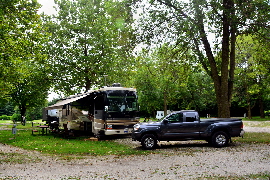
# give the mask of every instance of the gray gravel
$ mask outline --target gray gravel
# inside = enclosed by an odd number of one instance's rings
[[[4,163],[0,164],[0,179],[24,179],[28,180],[35,179],[52,179],[54,180],[67,179],[122,179],[194,179],[212,177],[215,179],[220,176],[231,177],[239,176],[249,179],[248,175],[254,174],[265,173],[270,174],[270,144],[255,144],[231,143],[229,147],[221,148],[216,148],[210,147],[203,141],[188,141],[184,142],[160,142],[160,148],[154,151],[159,154],[124,156],[114,156],[110,155],[101,157],[96,157],[88,156],[83,159],[70,161],[60,160],[56,157],[51,157],[43,155],[35,151],[28,151],[7,145],[0,144],[0,153],[17,153],[25,156],[25,162],[21,164],[15,163]],[[116,140],[117,142],[127,144],[134,148],[140,149],[140,143],[132,141],[130,138]],[[246,127],[245,131],[251,131],[253,130]],[[269,130],[270,128],[264,129]]]

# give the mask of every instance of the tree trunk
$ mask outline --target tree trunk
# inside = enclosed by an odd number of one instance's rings
[[[167,92],[164,92],[164,118],[167,114]]]
[[[211,77],[213,79],[215,90],[218,109],[218,117],[225,118],[230,117],[230,105],[232,94],[234,74],[235,64],[235,51],[236,29],[232,19],[233,14],[234,16],[233,3],[231,0],[224,0],[223,3],[224,10],[223,13],[223,26],[222,33],[223,31],[222,42],[222,51],[221,56],[222,60],[221,65],[221,71],[219,72],[214,56],[212,52],[211,47],[204,29],[203,16],[202,10],[198,6],[196,16],[198,22],[197,24],[199,29],[202,43],[203,43],[206,54],[208,60],[208,64],[210,64],[210,70],[202,57],[200,60],[203,66],[206,71]],[[230,36],[232,32],[232,38]],[[197,46],[197,52],[199,49]],[[195,39],[195,44],[197,44],[196,41]],[[231,39],[231,44],[229,43]]]
[[[247,109],[248,111],[248,119],[252,119],[251,109],[252,109],[250,104],[249,104]]]
[[[260,118],[265,118],[264,107],[264,105],[261,95],[259,96],[259,100],[260,114]]]
[[[20,118],[22,121],[23,117],[24,115],[25,117],[26,111],[26,107],[24,105],[20,105],[19,108],[21,116]]]

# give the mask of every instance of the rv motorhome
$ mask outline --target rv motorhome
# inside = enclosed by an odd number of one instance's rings
[[[92,90],[86,93],[79,94],[67,97],[68,98],[63,99],[55,104],[44,109],[43,118],[48,124],[52,125],[56,123],[59,124],[59,128],[67,128],[74,131],[83,131],[89,134],[91,133],[96,136],[107,135],[127,134],[131,134],[133,126],[134,125],[139,122],[139,117],[137,117],[138,109],[136,89],[132,88],[127,88],[123,87],[119,84],[115,84],[111,87],[103,87],[97,90]],[[53,117],[49,111],[57,110],[56,114],[57,118]],[[58,122],[54,121],[58,118]]]

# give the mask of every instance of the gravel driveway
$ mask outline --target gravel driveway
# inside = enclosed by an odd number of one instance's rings
[[[21,163],[4,163],[0,164],[0,179],[18,179],[29,180],[44,179],[48,180],[53,179],[115,179],[165,179],[186,179],[211,178],[216,179],[220,176],[231,177],[239,176],[248,179],[252,178],[248,175],[264,173],[270,174],[270,144],[255,144],[231,143],[229,147],[221,148],[217,148],[209,147],[208,144],[202,141],[186,141],[184,142],[160,142],[160,148],[155,150],[158,154],[126,156],[114,156],[110,155],[101,157],[96,157],[88,156],[83,159],[70,161],[64,160],[60,160],[56,157],[51,157],[43,155],[35,151],[29,151],[6,145],[0,144],[0,150],[1,156],[5,153],[15,153],[25,156],[25,162]],[[128,144],[134,148],[141,148],[139,142],[134,142],[130,138],[117,140],[120,143]],[[245,131],[256,131],[256,129],[246,127]],[[261,131],[268,132],[270,137],[270,127]]]

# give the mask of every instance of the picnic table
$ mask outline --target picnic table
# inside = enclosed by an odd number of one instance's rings
[[[50,127],[46,125],[42,125],[38,127],[42,129],[42,131],[41,129],[42,135],[47,134],[47,129]]]

